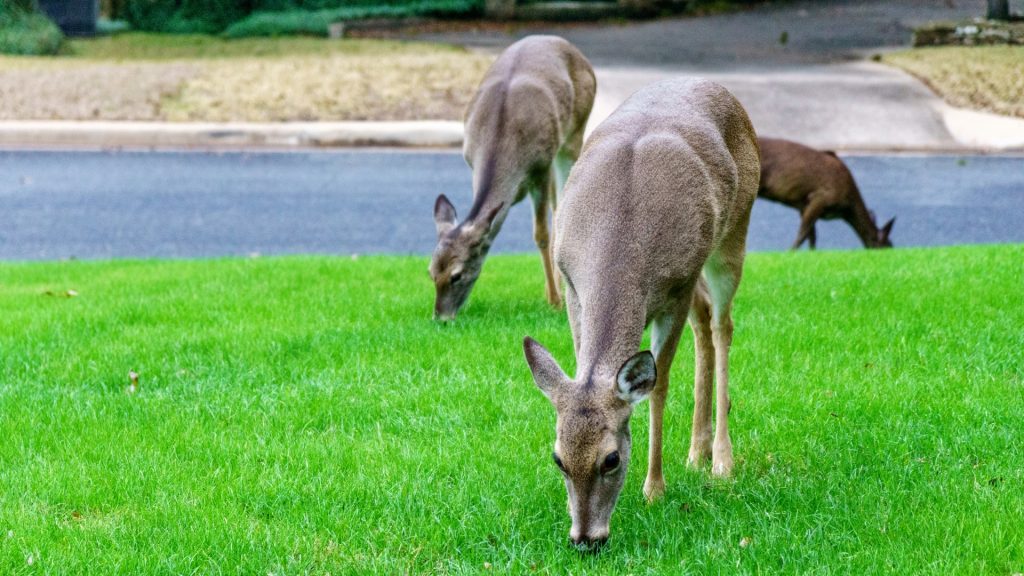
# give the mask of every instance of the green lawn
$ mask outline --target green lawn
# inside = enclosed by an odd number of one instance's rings
[[[296,258],[0,264],[0,573],[181,574],[545,573],[558,574],[1015,574],[1024,570],[1024,245],[918,250],[761,254],[751,255],[737,302],[731,423],[737,463],[734,481],[716,481],[685,468],[692,390],[692,342],[686,337],[673,374],[667,421],[667,496],[649,507],[640,495],[646,456],[646,406],[633,418],[634,454],[626,488],[612,520],[612,540],[601,554],[585,557],[568,547],[564,488],[551,459],[554,413],[532,382],[520,348],[525,333],[537,337],[571,370],[571,339],[564,316],[545,307],[539,259],[533,256],[492,256],[470,304],[454,326],[431,322],[432,291],[424,258]],[[127,393],[129,369],[141,374],[139,392]]]

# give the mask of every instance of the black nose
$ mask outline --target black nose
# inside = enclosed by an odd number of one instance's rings
[[[606,544],[608,537],[606,536],[598,538],[591,538],[587,536],[582,536],[577,538],[570,537],[571,544],[581,552],[596,553]]]

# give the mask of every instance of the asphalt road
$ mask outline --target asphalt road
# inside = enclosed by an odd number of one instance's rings
[[[697,18],[685,16],[624,23],[619,25],[526,23],[505,29],[463,30],[407,34],[417,39],[448,42],[483,48],[499,49],[524,36],[537,33],[551,33],[563,36],[581,49],[596,67],[661,67],[718,71],[769,70],[773,68],[829,64],[858,59],[881,48],[909,45],[914,28],[926,22],[940,20],[959,20],[985,15],[986,3],[981,0],[813,0],[796,0],[788,2],[763,3],[750,9]]]
[[[431,209],[436,195],[446,192],[464,215],[470,202],[470,172],[457,152],[368,151],[260,152],[96,152],[0,151],[0,260],[149,257],[203,257],[260,254],[324,253],[328,254],[429,253],[435,241]],[[897,247],[1024,241],[1024,156],[846,156],[867,201],[881,219],[898,216],[892,238]],[[786,249],[796,233],[798,217],[792,209],[758,201],[754,210],[749,244],[752,250]],[[516,205],[495,245],[495,252],[534,251],[529,207]],[[824,222],[818,227],[819,248],[850,248],[860,246],[852,231],[842,222]]]

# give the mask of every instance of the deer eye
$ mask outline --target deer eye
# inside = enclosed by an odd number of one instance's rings
[[[616,450],[607,456],[601,466],[601,474],[609,474],[617,470],[620,464],[620,459],[619,454]]]
[[[462,278],[462,274],[463,273],[459,272],[451,275],[449,279],[451,284],[454,284],[459,282]]]
[[[558,468],[563,472],[565,472],[565,469],[563,463],[559,457],[556,453],[553,453],[552,456],[555,463]]]

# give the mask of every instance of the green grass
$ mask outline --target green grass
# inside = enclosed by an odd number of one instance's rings
[[[432,291],[424,258],[287,258],[204,261],[80,262],[0,264],[0,573],[242,573],[246,574],[485,573],[624,574],[1011,574],[1024,571],[1024,245],[944,249],[751,255],[736,306],[731,425],[737,461],[735,480],[717,481],[684,467],[692,399],[692,345],[686,337],[673,372],[666,431],[668,492],[664,502],[647,507],[641,497],[647,432],[645,407],[633,417],[634,455],[625,490],[612,520],[612,539],[601,555],[582,556],[566,546],[565,490],[550,458],[554,412],[532,383],[520,349],[523,334],[537,337],[571,370],[571,340],[564,316],[543,304],[540,264],[534,256],[492,256],[469,306],[454,326],[431,322]],[[127,394],[128,370],[141,373],[140,391]]]

